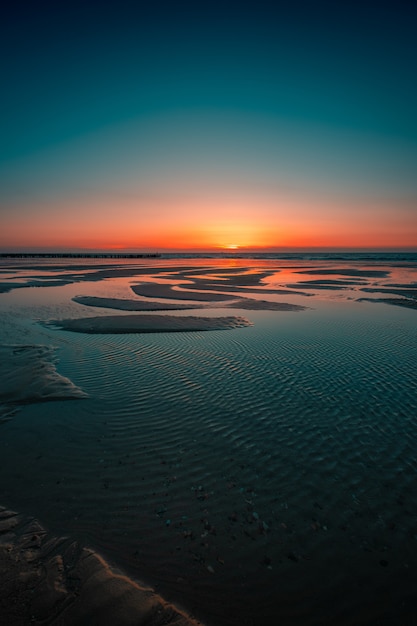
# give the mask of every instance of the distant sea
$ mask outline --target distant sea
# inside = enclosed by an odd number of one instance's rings
[[[342,251],[332,252],[302,251],[288,252],[245,252],[237,251],[175,252],[111,252],[106,250],[85,252],[78,251],[72,252],[0,252],[0,258],[81,258],[92,259],[97,258],[120,259],[160,258],[169,260],[184,259],[228,259],[304,261],[322,261],[369,262],[417,262],[417,251],[370,251],[346,252]]]
[[[183,252],[177,253],[161,253],[160,257],[166,259],[202,259],[206,258],[219,259],[235,258],[236,259],[252,259],[259,260],[268,259],[272,260],[329,261],[336,261],[340,260],[350,262],[358,261],[369,262],[396,262],[400,261],[409,262],[417,262],[417,252],[310,252],[272,252],[268,253],[240,252],[235,252],[221,252],[187,253]]]

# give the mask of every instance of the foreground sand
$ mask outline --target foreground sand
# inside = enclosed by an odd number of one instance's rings
[[[36,520],[27,520],[13,512],[0,507],[0,583],[2,591],[0,599],[0,623],[9,626],[23,626],[29,624],[44,624],[64,626],[156,626],[166,624],[177,626],[196,626],[200,623],[165,601],[151,589],[141,586],[120,573],[115,572],[98,554],[67,539],[51,537]]]

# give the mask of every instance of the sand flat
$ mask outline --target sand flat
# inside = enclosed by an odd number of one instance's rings
[[[226,330],[248,326],[252,325],[250,321],[243,317],[238,316],[218,317],[211,318],[207,317],[188,316],[184,317],[165,315],[148,315],[108,316],[58,320],[52,320],[48,322],[48,326],[53,326],[69,331],[94,334],[152,333],[163,332],[181,332]]]
[[[197,308],[202,308],[201,305],[186,304],[162,303],[139,300],[112,298],[89,296],[75,296],[72,300],[77,303],[88,306],[130,311],[148,311],[171,310],[185,310]]]
[[[194,300],[207,302],[220,301],[225,301],[231,299],[231,296],[218,293],[209,293],[189,292],[181,289],[181,287],[185,287],[187,289],[192,288],[192,284],[182,285],[178,285],[179,289],[173,289],[174,285],[170,285],[157,283],[142,283],[138,285],[132,285],[131,288],[137,295],[145,297],[158,298],[165,298],[181,300]]]
[[[77,282],[99,282],[106,279],[127,278],[151,274],[152,276],[174,272],[177,276],[179,270],[188,270],[189,266],[174,268],[168,266],[162,267],[137,266],[131,267],[125,267],[116,265],[112,267],[108,266],[90,267],[92,266],[87,264],[78,266],[70,266],[67,272],[62,273],[63,266],[46,265],[23,268],[16,268],[16,270],[24,270],[39,271],[39,275],[21,276],[26,279],[22,282],[4,281],[0,282],[0,293],[6,293],[18,288],[41,287],[48,287],[63,286]],[[59,271],[60,273],[45,275],[46,270],[51,273]]]
[[[227,308],[234,308],[247,310],[284,311],[302,311],[308,308],[304,306],[290,303],[279,302],[263,300],[259,300],[250,298],[239,298],[239,299],[226,305]]]
[[[367,269],[345,268],[336,269],[336,268],[327,269],[323,269],[317,268],[318,269],[304,270],[298,270],[293,273],[300,274],[327,275],[334,275],[349,276],[369,278],[383,278],[389,276],[390,272],[386,270],[371,270]]]
[[[231,294],[255,294],[296,295],[310,296],[311,294],[306,292],[280,288],[276,289],[270,289],[262,287],[249,287],[224,284],[209,284],[203,282],[199,283],[181,284],[175,285],[171,285],[156,283],[142,283],[139,285],[132,285],[131,288],[136,294],[143,297],[160,298],[207,302],[226,302],[229,300],[236,300],[237,296]],[[240,296],[245,299],[246,295]]]
[[[356,300],[359,302],[365,301],[368,302],[381,303],[399,306],[415,310],[417,310],[417,299],[402,298],[398,297],[399,298],[360,298]]]
[[[406,288],[384,287],[365,287],[360,289],[360,291],[371,293],[382,293],[395,295],[400,296],[407,298],[413,298],[417,299],[417,288]]]
[[[0,285],[0,293],[6,293],[19,288],[25,287],[29,286],[25,283],[11,282],[1,282]]]
[[[86,306],[108,308],[119,310],[134,311],[155,311],[176,310],[199,309],[208,308],[203,304],[188,304],[156,302],[113,298],[106,298],[90,296],[77,296],[72,299],[73,301]],[[227,308],[233,308],[249,310],[297,311],[301,311],[307,308],[301,305],[240,297],[231,301],[221,302],[221,304],[210,304],[211,309],[216,307]]]

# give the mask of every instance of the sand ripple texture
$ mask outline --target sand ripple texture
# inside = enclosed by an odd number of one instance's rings
[[[131,336],[74,335],[73,346],[62,349],[60,370],[90,395],[82,402],[63,405],[58,416],[51,406],[30,407],[8,426],[10,441],[16,428],[17,449],[1,448],[3,464],[12,479],[1,486],[4,498],[18,492],[28,511],[35,510],[60,531],[75,536],[109,556],[134,577],[147,580],[163,596],[182,605],[208,624],[228,625],[277,623],[288,624],[412,624],[417,560],[415,522],[417,461],[415,438],[417,424],[416,373],[417,340],[413,312],[396,308],[396,318],[370,318],[360,303],[341,313],[311,313],[308,317],[286,313],[257,312],[253,312],[255,326],[224,332]],[[41,413],[44,427],[42,441],[30,425]]]
[[[228,330],[252,325],[250,321],[240,316],[216,317],[182,316],[158,315],[144,315],[105,316],[57,320],[52,320],[47,324],[70,331],[93,334],[118,334],[167,332],[187,332],[221,330]]]

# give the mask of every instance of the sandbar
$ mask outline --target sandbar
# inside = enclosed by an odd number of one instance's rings
[[[132,285],[131,288],[137,295],[145,297],[158,298],[165,298],[183,300],[202,301],[206,302],[217,301],[225,301],[231,299],[231,296],[215,293],[203,293],[182,291],[173,289],[173,285],[154,283],[142,283],[138,285]],[[179,285],[177,287],[194,288],[192,284],[188,285]]]
[[[0,293],[6,293],[15,289],[33,287],[46,287],[63,286],[77,282],[98,282],[104,279],[113,278],[128,278],[142,275],[171,274],[173,273],[173,267],[121,267],[117,265],[113,267],[106,266],[98,269],[89,265],[84,266],[70,267],[71,271],[63,272],[63,266],[52,266],[47,265],[36,267],[19,267],[15,269],[29,269],[32,271],[40,270],[43,274],[38,275],[26,276],[24,282],[18,282],[8,281],[0,282]],[[52,272],[59,270],[59,274],[44,276],[45,271]],[[177,273],[177,270],[184,270],[189,269],[187,266],[182,268],[175,268],[174,272]]]
[[[333,285],[337,286],[342,285],[340,286],[349,285],[362,285],[365,281],[361,278],[356,280],[334,279],[327,279],[307,280],[303,280],[296,283],[295,284],[298,288],[300,285],[304,286],[311,285],[315,286],[316,285]]]
[[[0,293],[6,293],[19,288],[30,286],[26,283],[7,282],[4,282],[0,283]]]
[[[162,303],[139,300],[112,298],[108,298],[91,296],[75,296],[72,300],[77,303],[88,306],[130,311],[148,311],[171,310],[184,310],[197,308],[201,308],[201,305],[187,304]]]
[[[290,295],[288,294],[297,295],[310,296],[310,294],[302,291],[297,291],[280,288],[277,289],[273,288],[265,288],[261,285],[255,286],[242,286],[220,283],[197,283],[199,284],[181,285],[177,285],[180,287],[186,287],[186,289],[195,290],[214,290],[221,291],[227,294],[226,292],[248,294],[283,294]]]
[[[16,407],[23,404],[53,400],[61,400],[85,398],[87,394],[65,377],[58,373],[54,364],[55,352],[53,348],[41,345],[1,345],[0,350],[0,417],[4,417],[13,413]]]
[[[218,286],[221,288],[233,285],[242,287],[249,286],[255,286],[262,285],[261,281],[274,273],[274,272],[241,273],[237,274],[224,274],[220,280],[215,276],[219,273],[216,271],[212,271],[206,279],[201,272],[200,276],[185,275],[186,279],[191,279],[197,283],[197,285],[209,285]]]
[[[329,275],[341,275],[345,276],[366,277],[370,277],[374,278],[385,277],[389,276],[390,272],[383,270],[363,270],[351,268],[343,268],[339,269],[324,269],[302,270],[298,270],[293,273],[300,274]]]
[[[181,284],[175,285],[176,289],[173,289],[173,285],[154,283],[149,283],[137,285],[132,285],[131,288],[138,296],[157,298],[167,298],[181,300],[185,300],[209,302],[225,302],[229,300],[235,300],[237,296],[232,294],[236,293],[245,294],[256,294],[297,295],[310,296],[310,293],[285,289],[269,289],[249,287],[238,287],[235,285],[206,283],[201,280],[199,283],[189,284]],[[223,293],[213,293],[209,290],[223,291]],[[184,291],[186,289],[191,291]],[[199,292],[200,289],[203,293]]]
[[[123,315],[54,320],[45,323],[49,326],[54,326],[64,330],[83,333],[96,334],[117,334],[140,333],[177,332],[228,330],[253,325],[250,321],[243,317],[238,316],[218,317],[177,316],[163,315],[142,315]]]
[[[369,302],[377,302],[382,303],[399,306],[412,309],[417,310],[417,300],[410,299],[406,298],[360,298],[356,301],[360,302],[364,301]]]
[[[112,298],[106,298],[91,296],[75,296],[72,301],[88,306],[130,311],[153,311],[176,310],[199,309],[208,308],[235,308],[249,310],[297,311],[305,310],[307,307],[300,305],[247,298],[242,297],[236,298],[232,301],[213,303],[209,305],[201,304],[189,304],[154,302],[135,300]]]
[[[304,306],[295,304],[254,299],[248,298],[241,298],[224,306],[228,308],[235,308],[249,310],[260,310],[283,311],[302,311],[308,308]]]
[[[401,296],[407,298],[417,298],[417,289],[412,287],[408,288],[401,288],[391,287],[370,287],[362,288],[361,291],[369,293],[383,293]]]
[[[335,291],[343,290],[349,288],[344,284],[337,285],[318,282],[316,283],[311,283],[307,284],[302,282],[302,286],[307,289],[330,290],[337,290]],[[297,288],[301,285],[297,284],[287,284],[287,287],[293,288]]]

